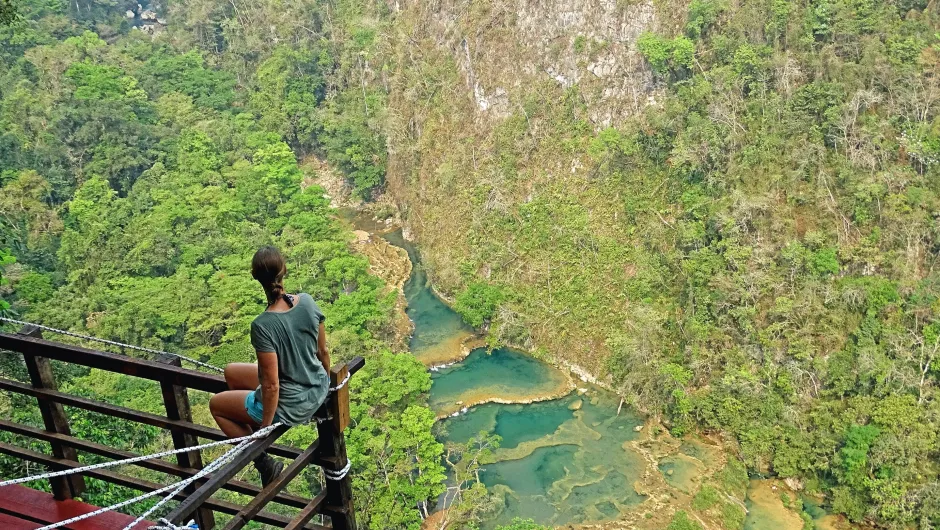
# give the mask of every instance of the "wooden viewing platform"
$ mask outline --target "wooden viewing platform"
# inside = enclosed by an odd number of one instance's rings
[[[190,388],[215,394],[229,389],[222,377],[180,367],[180,358],[167,356],[156,361],[136,358],[43,340],[39,329],[28,326],[16,334],[0,333],[0,350],[22,353],[31,384],[0,378],[0,389],[37,398],[45,429],[0,419],[0,430],[50,443],[51,455],[0,442],[0,453],[40,464],[53,471],[83,467],[77,456],[79,451],[119,460],[139,455],[72,436],[64,405],[170,430],[175,449],[197,446],[199,438],[211,441],[227,439],[220,430],[193,423],[188,394]],[[356,528],[350,475],[338,480],[326,480],[326,488],[312,500],[285,492],[285,487],[311,463],[337,473],[348,465],[343,431],[349,423],[348,385],[333,391],[316,415],[327,420],[317,422],[318,439],[304,450],[273,443],[289,429],[280,425],[267,437],[254,440],[229,463],[189,486],[175,498],[180,502],[165,518],[178,526],[193,518],[202,530],[212,530],[216,526],[214,512],[233,515],[223,530],[238,530],[251,520],[289,530],[326,528],[310,522],[317,513],[328,516],[334,529],[352,530]],[[0,487],[0,528],[32,530],[97,508],[72,500],[84,491],[86,476],[147,493],[165,486],[103,468],[50,479],[52,495],[18,485]],[[167,416],[161,416],[59,392],[50,360],[59,361],[156,381],[160,384]],[[263,451],[292,460],[275,480],[265,488],[232,478]],[[147,460],[132,464],[185,479],[192,476],[203,467],[201,451],[195,450],[177,454],[177,464],[158,459]],[[121,529],[134,519],[111,511],[64,527],[73,530]],[[330,374],[332,388],[357,372],[366,362],[358,356],[348,363],[334,366]],[[243,506],[211,497],[219,488],[251,496],[252,500]],[[299,509],[293,518],[263,510],[270,501]],[[133,530],[144,529],[155,523],[141,523]]]

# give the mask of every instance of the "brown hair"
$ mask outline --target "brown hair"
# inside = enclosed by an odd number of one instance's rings
[[[271,246],[265,246],[258,250],[254,255],[252,260],[251,271],[253,278],[260,282],[264,289],[270,305],[274,303],[285,294],[283,283],[283,279],[287,271],[285,261],[279,250]]]

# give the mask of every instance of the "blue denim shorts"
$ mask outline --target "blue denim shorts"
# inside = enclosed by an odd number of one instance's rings
[[[258,423],[261,424],[263,420],[263,407],[261,402],[256,395],[258,391],[252,391],[246,396],[245,405],[246,411],[249,416]]]

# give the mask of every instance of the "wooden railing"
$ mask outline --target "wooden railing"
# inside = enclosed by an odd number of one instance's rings
[[[0,333],[0,349],[23,354],[31,385],[0,377],[0,389],[37,398],[44,425],[44,430],[0,419],[0,430],[48,442],[51,446],[51,456],[7,443],[0,443],[0,453],[41,464],[53,470],[82,468],[76,454],[81,451],[113,459],[133,458],[138,455],[72,436],[64,405],[170,430],[175,449],[198,446],[197,439],[222,440],[227,438],[220,430],[193,423],[187,388],[216,393],[229,389],[222,377],[182,368],[178,358],[168,357],[151,361],[43,340],[38,329],[28,326],[16,334]],[[255,440],[231,462],[192,485],[176,497],[181,503],[165,517],[176,525],[193,516],[201,530],[210,530],[215,527],[214,511],[233,515],[224,530],[238,530],[251,520],[290,530],[324,528],[309,522],[318,514],[330,516],[333,529],[352,530],[356,528],[350,475],[338,480],[326,480],[326,489],[311,500],[284,491],[287,485],[311,463],[333,471],[342,470],[348,463],[343,432],[349,421],[348,386],[344,386],[331,395],[316,416],[327,419],[317,423],[318,439],[304,450],[274,444],[288,427],[277,427],[268,437]],[[50,359],[157,381],[160,385],[167,416],[161,416],[59,392],[54,378]],[[68,499],[81,494],[85,488],[83,475],[144,492],[158,490],[162,485],[103,469],[50,479],[55,499]],[[265,488],[234,479],[235,475],[263,451],[293,460],[275,480]],[[157,459],[139,462],[135,465],[182,478],[192,477],[203,465],[200,450],[178,453],[176,464]],[[331,386],[335,386],[365,365],[360,356],[347,363],[333,367],[330,374]],[[219,488],[254,497],[245,507],[211,497]],[[262,510],[270,502],[298,508],[299,512],[292,518]]]

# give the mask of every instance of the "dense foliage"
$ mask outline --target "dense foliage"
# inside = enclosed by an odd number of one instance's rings
[[[250,322],[264,307],[263,293],[247,271],[251,255],[260,245],[273,244],[284,250],[290,268],[286,288],[311,293],[327,314],[328,338],[335,362],[365,354],[368,365],[353,382],[352,428],[348,440],[359,519],[363,529],[419,528],[422,507],[443,491],[442,446],[430,435],[434,416],[425,404],[431,378],[412,355],[390,353],[401,346],[389,323],[396,294],[368,273],[368,260],[349,251],[349,236],[336,221],[311,168],[298,165],[298,159],[316,154],[339,169],[361,195],[368,195],[384,176],[384,141],[368,127],[382,107],[380,98],[356,85],[348,86],[349,68],[362,65],[370,44],[366,29],[343,25],[359,18],[357,5],[304,4],[304,39],[290,38],[300,22],[269,28],[286,33],[253,37],[235,28],[239,14],[215,2],[209,19],[196,3],[175,6],[174,18],[196,17],[213,38],[187,26],[153,36],[129,27],[122,14],[130,5],[51,1],[17,2],[22,19],[0,32],[0,313],[113,340],[185,353],[215,365],[255,359],[247,336]],[[56,367],[61,389],[156,414],[163,413],[160,389],[147,380],[65,365]],[[165,448],[170,439],[161,430],[77,410],[69,410],[73,434],[99,443],[143,453]],[[34,401],[14,394],[0,396],[0,416],[41,426]],[[103,506],[131,496],[131,491],[90,480],[86,500]],[[27,375],[16,355],[0,355],[2,376],[23,380]],[[21,461],[0,458],[0,477],[30,475]],[[316,436],[313,427],[293,428],[284,439],[302,446]],[[211,425],[206,395],[192,392],[197,420]],[[292,485],[301,494],[314,494],[322,479],[313,473]],[[255,18],[282,16],[279,2],[253,4]],[[339,39],[346,30],[365,34],[345,44]],[[140,475],[160,483],[170,478],[138,469]],[[46,451],[44,444],[32,442],[30,448]],[[325,26],[322,19],[328,11],[332,26]]]
[[[696,0],[691,6],[685,34],[671,38],[647,36],[660,45],[641,50],[669,89],[665,105],[642,116],[643,129],[609,131],[599,137],[597,154],[611,177],[637,189],[665,179],[663,191],[634,197],[624,205],[630,221],[661,234],[646,241],[649,250],[665,251],[657,261],[679,279],[665,297],[651,291],[639,292],[664,319],[654,362],[641,364],[629,337],[613,339],[609,366],[614,378],[633,387],[638,376],[657,382],[668,392],[666,409],[679,431],[697,423],[735,433],[745,462],[787,477],[800,477],[832,495],[832,508],[856,521],[867,519],[890,525],[935,525],[940,517],[936,486],[938,456],[938,294],[934,264],[938,244],[935,221],[939,175],[933,157],[938,46],[934,12],[908,2],[818,1],[803,5],[772,1],[730,11],[720,1]],[[679,49],[678,41],[694,41],[698,72],[690,62],[658,60],[659,48]],[[639,214],[650,207],[665,214],[667,225]]]

